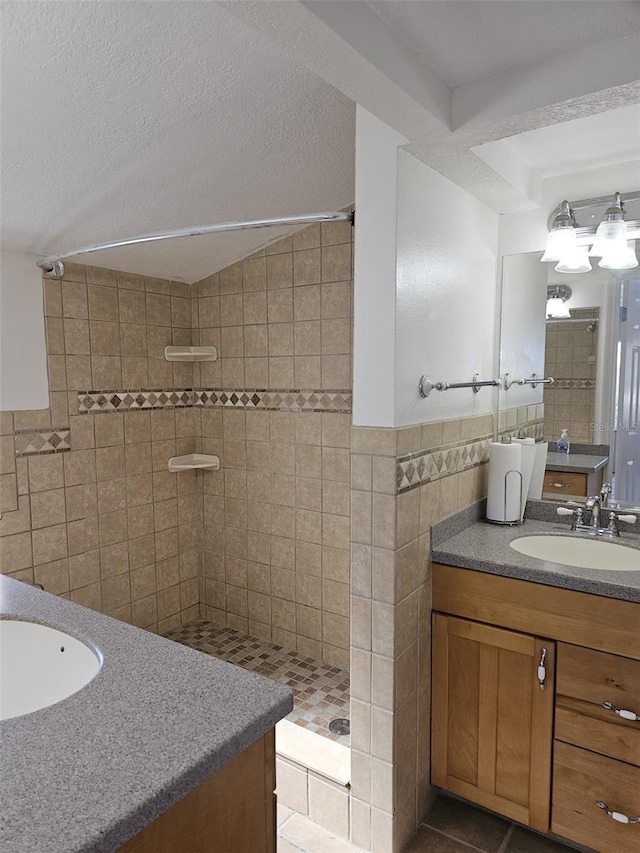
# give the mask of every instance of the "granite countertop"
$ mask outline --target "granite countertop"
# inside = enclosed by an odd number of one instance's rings
[[[272,727],[292,709],[292,691],[278,683],[6,577],[0,576],[0,610],[4,616],[47,624],[73,635],[102,652],[104,663],[95,679],[73,696],[46,709],[0,722],[2,769],[0,776],[1,823],[0,844],[3,853],[70,853],[76,851],[111,853]]]
[[[589,454],[573,453],[568,454],[555,452],[549,452],[547,455],[546,470],[556,471],[570,473],[592,473],[600,469],[606,465],[609,460],[609,456],[597,456]]]
[[[638,571],[602,571],[572,567],[546,561],[524,555],[509,547],[510,542],[520,537],[545,534],[590,538],[588,533],[571,533],[566,523],[535,520],[527,520],[524,525],[514,527],[495,525],[479,519],[449,538],[433,544],[432,557],[435,562],[609,597],[640,602],[640,535],[624,532],[614,543],[637,549],[638,553]],[[601,540],[603,549],[610,544],[609,540]]]

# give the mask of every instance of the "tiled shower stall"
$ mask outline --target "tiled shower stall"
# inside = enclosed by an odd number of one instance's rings
[[[292,683],[299,699],[297,722],[319,732],[331,715],[352,712],[351,788],[337,792],[345,809],[339,830],[367,850],[399,850],[429,803],[429,525],[486,494],[485,474],[493,423],[491,414],[396,429],[351,427],[351,394],[353,298],[352,228],[349,222],[315,224],[193,285],[67,263],[64,280],[44,279],[50,390],[48,410],[1,414],[0,541],[3,571],[75,601]],[[196,365],[165,361],[167,345],[216,345],[219,360]],[[221,470],[168,472],[168,457],[193,452],[218,454]],[[334,790],[314,780],[321,801],[336,803]]]

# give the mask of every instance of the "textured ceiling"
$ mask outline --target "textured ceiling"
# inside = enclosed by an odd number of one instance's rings
[[[561,54],[627,36],[640,30],[640,4],[634,0],[490,0],[456,0],[450,3],[439,0],[421,0],[417,3],[398,0],[370,0],[369,5],[394,32],[401,42],[434,70],[452,88],[555,58]]]
[[[226,12],[223,4],[211,2],[2,2],[2,244],[7,249],[43,255],[147,232],[242,219],[281,216],[342,208],[353,200],[354,103]],[[173,241],[85,256],[88,262],[154,275],[194,281],[250,253],[279,235],[262,230]]]
[[[0,0],[3,95],[1,103],[2,243],[6,249],[44,255],[149,232],[235,220],[292,215],[344,208],[354,197],[354,101],[362,105],[408,139],[408,151],[501,213],[537,207],[542,178],[633,158],[633,113],[627,105],[638,103],[640,71],[640,3],[611,0],[433,0],[380,2],[267,0],[133,2],[129,0],[90,2]],[[83,256],[90,262],[141,273],[195,281],[283,235],[274,229],[177,240]],[[482,158],[473,152],[493,146],[492,154]]]
[[[640,105],[636,104],[524,133],[489,145],[506,145],[514,148],[530,168],[543,178],[555,177],[583,170],[630,162],[637,158],[640,151]],[[484,145],[477,149],[480,154]]]

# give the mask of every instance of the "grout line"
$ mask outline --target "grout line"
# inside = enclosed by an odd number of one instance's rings
[[[440,835],[454,841],[462,846],[478,853],[487,853],[487,852],[457,837],[443,831],[423,821],[422,824],[423,825]],[[501,853],[500,849],[497,853]]]
[[[506,853],[508,844],[511,838],[515,828],[515,824],[512,823],[510,826],[508,831],[497,853]]]

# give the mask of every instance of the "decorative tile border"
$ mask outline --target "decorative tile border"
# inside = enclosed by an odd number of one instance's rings
[[[291,389],[263,390],[203,389],[195,391],[194,405],[200,407],[217,407],[301,412],[305,411],[350,413],[352,406],[352,392],[348,390],[299,390]]]
[[[348,390],[309,390],[287,389],[266,390],[256,389],[155,389],[151,390],[101,391],[77,392],[79,413],[94,413],[192,407],[217,407],[301,412],[305,411],[350,413],[352,405],[352,392]]]
[[[398,493],[415,488],[423,484],[467,469],[483,463],[488,462],[492,436],[487,436],[466,443],[410,454],[396,459],[396,481]]]
[[[70,427],[57,428],[53,427],[48,429],[26,430],[17,430],[14,435],[14,442],[15,454],[19,457],[57,453],[71,450],[70,439]]]
[[[552,392],[557,389],[584,390],[594,390],[596,385],[596,379],[579,379],[555,379],[554,384],[545,390]]]
[[[94,413],[158,409],[181,408],[193,406],[194,393],[192,389],[154,389],[152,390],[133,390],[121,391],[115,390],[78,392],[77,396],[80,413]]]

